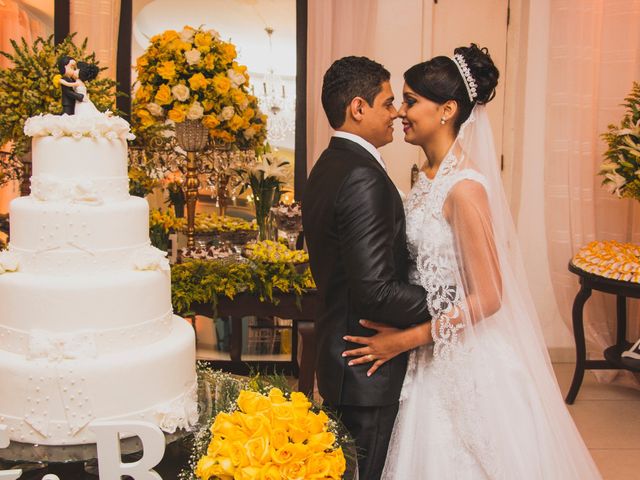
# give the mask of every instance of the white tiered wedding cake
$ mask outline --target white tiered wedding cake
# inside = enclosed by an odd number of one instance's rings
[[[11,233],[9,250],[0,254],[0,424],[6,424],[12,441],[53,445],[90,443],[95,440],[87,424],[94,420],[141,420],[154,422],[167,432],[194,424],[197,419],[195,356],[195,341],[192,326],[172,313],[169,266],[163,253],[149,245],[147,201],[128,194],[126,139],[130,137],[128,122],[107,113],[91,117],[57,116],[49,115],[34,117],[25,124],[25,132],[32,137],[33,176],[31,196],[15,199],[10,206]]]

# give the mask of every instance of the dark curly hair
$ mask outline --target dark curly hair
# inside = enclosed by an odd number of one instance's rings
[[[444,56],[438,56],[425,62],[415,65],[405,72],[404,77],[405,81],[410,88],[420,95],[434,102],[442,104],[449,100],[456,100],[458,107],[458,114],[455,120],[454,126],[456,133],[469,116],[475,104],[486,104],[494,98],[499,76],[499,72],[492,60],[486,48],[480,48],[473,43],[468,47],[459,47],[454,50],[454,54],[459,54],[463,56],[477,85],[477,96],[474,101],[470,100],[462,76],[455,63],[451,58]]]
[[[369,105],[373,105],[373,101],[382,89],[382,83],[390,80],[390,73],[380,64],[366,57],[347,56],[335,61],[324,75],[322,90],[322,104],[331,127],[337,129],[344,124],[346,116],[346,108],[355,97],[362,97]]]
[[[77,62],[78,69],[79,71],[78,76],[83,82],[90,81],[96,78],[100,70],[98,66],[94,64],[90,64],[85,62]]]

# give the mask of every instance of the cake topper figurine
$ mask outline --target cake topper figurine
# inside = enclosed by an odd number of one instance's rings
[[[75,99],[74,115],[80,115],[91,116],[100,113],[95,106],[90,100],[87,91],[87,87],[85,82],[95,79],[100,71],[97,65],[80,61],[76,63],[77,68],[70,72],[74,81],[69,81],[64,78],[60,79],[60,84],[64,87],[72,88],[75,93],[80,95],[81,99]]]
[[[75,111],[76,101],[81,102],[85,97],[81,94],[76,92],[70,84],[75,82],[78,74],[77,69],[77,64],[76,60],[69,56],[64,55],[58,58],[57,64],[59,72],[62,76],[60,83],[62,91],[62,99],[63,113],[70,115],[74,115]]]

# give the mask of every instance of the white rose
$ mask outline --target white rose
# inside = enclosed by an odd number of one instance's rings
[[[251,139],[255,136],[256,132],[255,128],[254,127],[250,127],[246,129],[245,129],[243,133],[243,135],[246,140],[250,140]]]
[[[202,118],[204,113],[204,109],[202,105],[197,101],[195,101],[190,107],[186,115],[188,120],[198,120]]]
[[[136,270],[155,270],[167,272],[170,271],[170,267],[168,259],[166,257],[167,253],[154,247],[150,246],[149,247],[135,251],[133,258],[133,265]]]
[[[151,115],[158,117],[163,116],[164,112],[163,108],[159,105],[155,103],[151,102],[153,103],[148,103],[146,106],[147,110],[151,113]]]
[[[249,100],[245,97],[239,106],[243,112],[247,108],[249,104]]]
[[[226,106],[228,107],[224,107],[222,111],[219,115],[219,119],[223,121],[229,120],[233,117],[235,113],[235,109],[231,106]]]
[[[190,91],[188,87],[183,84],[179,84],[172,87],[171,91],[175,99],[182,102],[186,101],[189,97],[190,95]]]
[[[237,72],[232,69],[228,69],[227,74],[228,78],[230,79],[234,87],[236,88],[240,86],[245,83],[246,79],[244,75],[244,74]]]
[[[188,51],[185,51],[184,55],[186,60],[189,65],[193,65],[198,63],[200,61],[201,57],[201,52],[196,49],[192,49]]]
[[[0,274],[7,272],[14,272],[18,270],[19,266],[19,259],[18,255],[10,251],[6,250],[4,251],[0,251]]]
[[[217,39],[216,40],[220,38],[220,35],[218,31],[213,29],[211,29],[207,31],[213,38],[213,39]]]
[[[186,42],[190,42],[193,38],[195,35],[195,31],[193,28],[189,27],[185,27],[181,32],[179,32],[180,39]]]
[[[105,134],[105,138],[111,141],[116,140],[118,139],[118,135],[117,133],[113,131],[110,131]]]

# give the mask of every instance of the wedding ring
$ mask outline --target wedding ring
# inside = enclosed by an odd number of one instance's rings
[[[375,360],[374,356],[372,354],[368,354],[367,357],[369,361],[371,361]]]

